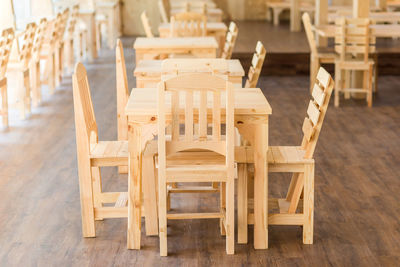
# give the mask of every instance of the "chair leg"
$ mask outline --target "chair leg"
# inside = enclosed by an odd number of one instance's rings
[[[82,227],[82,231],[83,237],[95,237],[95,221],[94,214],[93,191],[92,186],[91,171],[90,160],[88,157],[80,156],[78,150],[78,169],[79,177],[80,199],[81,205]]]
[[[368,92],[367,99],[368,107],[372,107],[373,88],[372,82],[373,72],[373,67],[371,64],[369,70],[365,76],[367,76],[368,82],[367,81],[368,87]]]
[[[142,159],[142,176],[146,178],[142,180],[143,191],[144,197],[145,223],[146,227],[146,235],[158,235],[158,223],[157,202],[156,181],[154,161],[154,155],[145,155]]]
[[[248,220],[247,222],[248,216],[248,197],[247,193],[248,187],[247,164],[238,164],[238,197],[237,195],[238,201],[238,244],[246,244],[248,241]]]
[[[223,212],[226,208],[226,183],[220,183],[220,211]],[[227,235],[226,234],[226,230],[224,224],[223,219],[220,219],[220,234],[223,236]]]
[[[32,113],[31,112],[31,91],[30,76],[29,69],[28,72],[25,76],[24,79],[25,95],[24,102],[25,108],[28,114]]]
[[[17,94],[16,101],[16,105],[19,110],[20,114],[20,119],[24,120],[25,118],[26,120],[26,108],[25,104],[26,100],[25,90],[25,80],[23,72],[18,71],[20,72],[16,73],[16,84]]]
[[[334,91],[335,89],[334,96],[334,106],[337,107],[339,106],[339,97],[340,97],[339,93],[342,88],[341,87],[341,71],[338,67],[336,63],[335,66],[335,77],[336,81]]]
[[[345,89],[350,88],[351,75],[351,71],[349,70],[345,70],[344,73],[344,79],[342,81],[341,86],[342,90],[344,87]],[[344,98],[346,99],[350,99],[351,93],[347,91],[344,91]]]
[[[101,201],[102,188],[101,175],[101,171],[100,167],[92,167],[91,169],[92,181],[93,199],[93,203],[95,208],[101,208],[103,205]],[[96,218],[96,220],[103,220],[103,218]]]
[[[292,179],[286,200],[290,202],[290,203],[288,211],[289,214],[293,214],[296,212],[301,195],[303,190],[304,182],[304,177],[303,173],[294,173]]]
[[[2,104],[1,108],[2,114],[2,118],[3,126],[7,128],[9,126],[8,115],[8,100],[7,89],[7,85],[5,85],[1,88]]]
[[[314,204],[314,164],[305,164],[304,181],[304,194],[303,211],[304,215],[303,234],[303,244],[313,244],[313,226]]]
[[[226,183],[226,216],[225,215],[226,221],[226,250],[227,254],[234,254],[235,235],[234,218],[234,179],[233,174],[230,178],[229,176],[228,179]]]
[[[167,245],[167,207],[166,203],[167,197],[167,187],[166,178],[161,175],[159,175],[158,184],[159,182],[159,209],[158,207],[159,215],[159,229],[160,251],[160,256],[167,256],[168,252]]]

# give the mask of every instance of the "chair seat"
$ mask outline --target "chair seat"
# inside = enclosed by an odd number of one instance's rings
[[[311,159],[306,159],[304,158],[305,154],[305,150],[298,146],[270,146],[268,150],[268,163],[271,164],[294,164],[311,163],[315,160]]]
[[[337,64],[340,69],[362,70],[367,70],[371,67],[370,66],[375,64],[374,60],[370,58],[366,64],[364,61],[358,60],[347,60],[343,62],[339,62],[337,58],[335,64]]]
[[[126,141],[101,141],[97,143],[92,145],[91,144],[90,158],[95,159],[108,159],[113,158],[118,159],[116,158],[128,159],[129,153],[128,146],[128,142]]]

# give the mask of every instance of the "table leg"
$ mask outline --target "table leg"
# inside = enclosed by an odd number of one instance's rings
[[[128,195],[128,222],[127,241],[127,245],[128,249],[140,249],[141,227],[141,178],[141,167],[142,155],[141,150],[142,146],[141,141],[141,126],[136,124],[129,124],[128,128],[129,156],[129,162]]]
[[[268,141],[268,120],[266,123],[254,125],[254,139],[253,143],[254,153],[254,166],[255,170],[254,177],[254,249],[264,249],[268,248],[268,163],[267,159]]]

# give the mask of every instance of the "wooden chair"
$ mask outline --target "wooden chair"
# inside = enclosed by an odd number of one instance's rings
[[[77,149],[78,166],[82,221],[83,237],[95,237],[95,220],[100,220],[106,218],[125,218],[128,214],[127,204],[128,200],[128,196],[127,192],[102,192],[100,167],[117,166],[128,166],[128,145],[127,141],[98,141],[98,131],[90,93],[86,70],[83,64],[77,62],[73,76],[73,92]],[[114,206],[102,206],[106,203],[115,203]]]
[[[79,6],[80,5],[74,5],[72,8],[71,14],[68,23],[66,31],[64,38],[64,63],[68,73],[72,72],[75,59],[74,47],[79,45],[76,44],[80,44],[80,40],[81,36],[77,31],[77,26],[76,28],[78,18]],[[78,53],[79,55],[84,52],[79,51]]]
[[[152,32],[150,24],[146,11],[143,11],[141,15],[141,19],[142,23],[143,26],[145,31],[146,37],[151,38],[155,37],[154,36]]]
[[[348,93],[363,93],[367,95],[368,108],[372,106],[372,85],[374,65],[374,60],[369,58],[369,54],[375,52],[375,44],[376,40],[370,29],[370,20],[363,18],[352,18],[348,19],[344,18],[339,18],[336,22],[335,51],[339,54],[335,61],[335,75],[337,82],[335,88],[335,106],[339,107],[339,92]],[[362,88],[348,88],[349,81],[345,81],[344,72],[359,71],[363,72],[363,81]]]
[[[8,103],[7,84],[7,80],[6,75],[7,67],[12,46],[14,39],[14,31],[11,27],[2,31],[0,38],[0,84],[1,102],[0,115],[2,116],[2,120],[3,126],[7,128],[9,124],[8,115]]]
[[[333,89],[334,83],[330,75],[321,67],[316,78],[316,83],[314,87],[307,111],[307,116],[304,121],[302,129],[304,134],[301,146],[271,146],[268,150],[268,169],[269,173],[276,172],[294,173],[292,177],[286,198],[282,199],[269,199],[268,204],[270,208],[268,216],[268,225],[299,225],[303,226],[303,244],[313,244],[313,224],[314,202],[314,161],[313,156],[328,106]],[[236,160],[239,164],[238,197],[238,243],[247,243],[247,225],[253,223],[254,219],[254,214],[249,213],[248,210],[252,205],[252,201],[248,199],[247,191],[248,177],[247,167],[246,163],[253,163],[252,157],[253,153],[251,147],[241,147],[242,151],[236,151]]]
[[[44,61],[44,68],[43,75],[41,81],[42,84],[47,84],[49,88],[50,94],[54,93],[56,85],[56,52],[57,30],[57,25],[59,22],[61,15],[62,14],[58,13],[57,17],[49,21],[48,22],[48,26],[45,35],[41,50],[40,51],[40,59]]]
[[[310,49],[311,50],[310,57],[310,92],[312,92],[313,86],[315,83],[316,76],[321,64],[335,64],[335,55],[334,51],[330,52],[324,51],[322,49],[318,50],[316,42],[316,38],[313,32],[310,17],[308,13],[303,13],[302,19]]]
[[[29,69],[30,75],[31,84],[32,98],[33,105],[36,106],[41,102],[41,89],[40,66],[40,53],[44,40],[48,25],[48,22],[46,18],[42,18],[38,24],[32,49],[32,56]]]
[[[55,62],[58,62],[57,67],[58,71],[57,72],[56,83],[58,86],[61,82],[63,73],[66,66],[65,61],[65,52],[66,46],[64,41],[64,37],[66,34],[67,25],[70,14],[70,13],[69,9],[65,9],[62,14],[58,25],[57,34],[57,61]]]
[[[156,183],[155,181],[156,177],[154,171],[154,155],[158,151],[154,151],[149,148],[145,150],[142,159],[142,166],[150,166],[143,169],[143,177],[145,177],[142,182],[144,201],[146,228],[146,235],[158,235],[158,222],[157,205],[156,201],[157,197],[156,192]],[[127,78],[125,61],[121,39],[117,39],[116,56],[116,76],[117,98],[117,113],[118,135],[118,141],[122,141],[126,142],[128,139],[128,120],[125,114],[125,108],[129,98],[129,91]],[[119,166],[119,173],[128,173],[128,169],[127,166]]]
[[[226,250],[228,254],[234,254],[234,138],[233,85],[223,78],[203,73],[192,74],[177,76],[159,83],[158,88],[158,167],[159,199],[159,220],[160,256],[167,256],[167,219],[194,219],[219,218],[223,221],[221,232],[226,231]],[[221,206],[226,206],[216,213],[167,213],[167,183],[178,183],[196,182],[219,182],[224,184],[224,194],[221,200]],[[222,161],[207,161],[208,156],[200,157],[198,153],[222,154]],[[212,136],[207,136],[208,120],[207,114],[212,115]],[[222,114],[226,115],[226,136],[221,135]],[[171,123],[171,140],[166,140],[166,125]],[[166,94],[171,94],[170,110],[167,111]],[[185,134],[180,134],[180,123],[184,123]],[[199,131],[193,130],[197,123]],[[191,152],[194,150],[202,150],[202,152]],[[221,108],[221,99],[225,106]],[[179,104],[184,99],[184,105]],[[208,106],[212,99],[212,106]]]
[[[20,41],[15,37],[13,45],[10,58],[7,69],[7,77],[9,82],[13,80],[13,92],[9,93],[13,103],[15,103],[20,111],[20,115],[22,119],[25,119],[27,114],[31,113],[31,92],[30,75],[29,68],[32,56],[32,51],[36,30],[37,27],[35,23],[28,23],[22,35],[21,40],[22,45],[20,49]]]
[[[226,41],[224,47],[222,51],[221,57],[225,59],[231,59],[232,55],[236,42],[238,34],[238,28],[236,24],[237,23],[231,22],[229,26],[228,32],[226,37]]]
[[[207,30],[207,19],[205,15],[197,13],[191,12],[187,12],[181,13],[175,15],[171,17],[171,27],[170,31],[171,37],[187,37],[206,36]]]
[[[262,68],[266,55],[266,51],[263,45],[260,41],[258,41],[256,47],[255,52],[252,59],[252,63],[249,70],[248,75],[245,86],[247,88],[255,88],[257,85],[259,77],[261,73]]]
[[[168,23],[169,21],[165,5],[163,0],[158,0],[158,5],[160,13],[161,18],[163,23]]]

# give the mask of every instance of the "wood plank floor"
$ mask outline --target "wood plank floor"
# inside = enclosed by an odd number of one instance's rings
[[[168,238],[169,257],[163,258],[159,256],[158,238],[142,236],[142,251],[126,250],[126,219],[109,219],[96,223],[97,238],[82,238],[76,156],[71,80],[69,75],[54,95],[46,97],[42,105],[35,109],[30,119],[19,123],[13,115],[9,131],[0,131],[0,266],[125,266],[129,264],[135,266],[374,266],[396,266],[400,261],[400,137],[400,76],[383,76],[379,81],[379,94],[375,97],[373,109],[367,108],[365,101],[342,101],[342,108],[336,109],[331,102],[316,153],[315,212],[315,234],[314,245],[302,245],[302,228],[294,226],[275,226],[269,228],[269,250],[256,251],[251,244],[253,240],[250,228],[249,245],[235,245],[236,255],[230,256],[225,255],[225,239],[219,235],[218,220],[169,221]],[[270,124],[270,140],[272,145],[295,145],[301,142],[301,127],[309,100],[308,91],[308,76],[269,76],[261,78],[260,85],[273,108]],[[89,79],[100,136],[100,140],[115,140],[117,135],[114,51],[103,50],[94,64],[87,64]],[[182,210],[204,210],[217,205],[217,195],[195,196],[173,196],[171,208]],[[116,168],[103,168],[104,190],[127,190],[127,175],[118,175]],[[270,175],[270,194],[275,197],[284,195],[290,176]],[[130,87],[134,87],[132,39],[124,39],[126,57]]]

